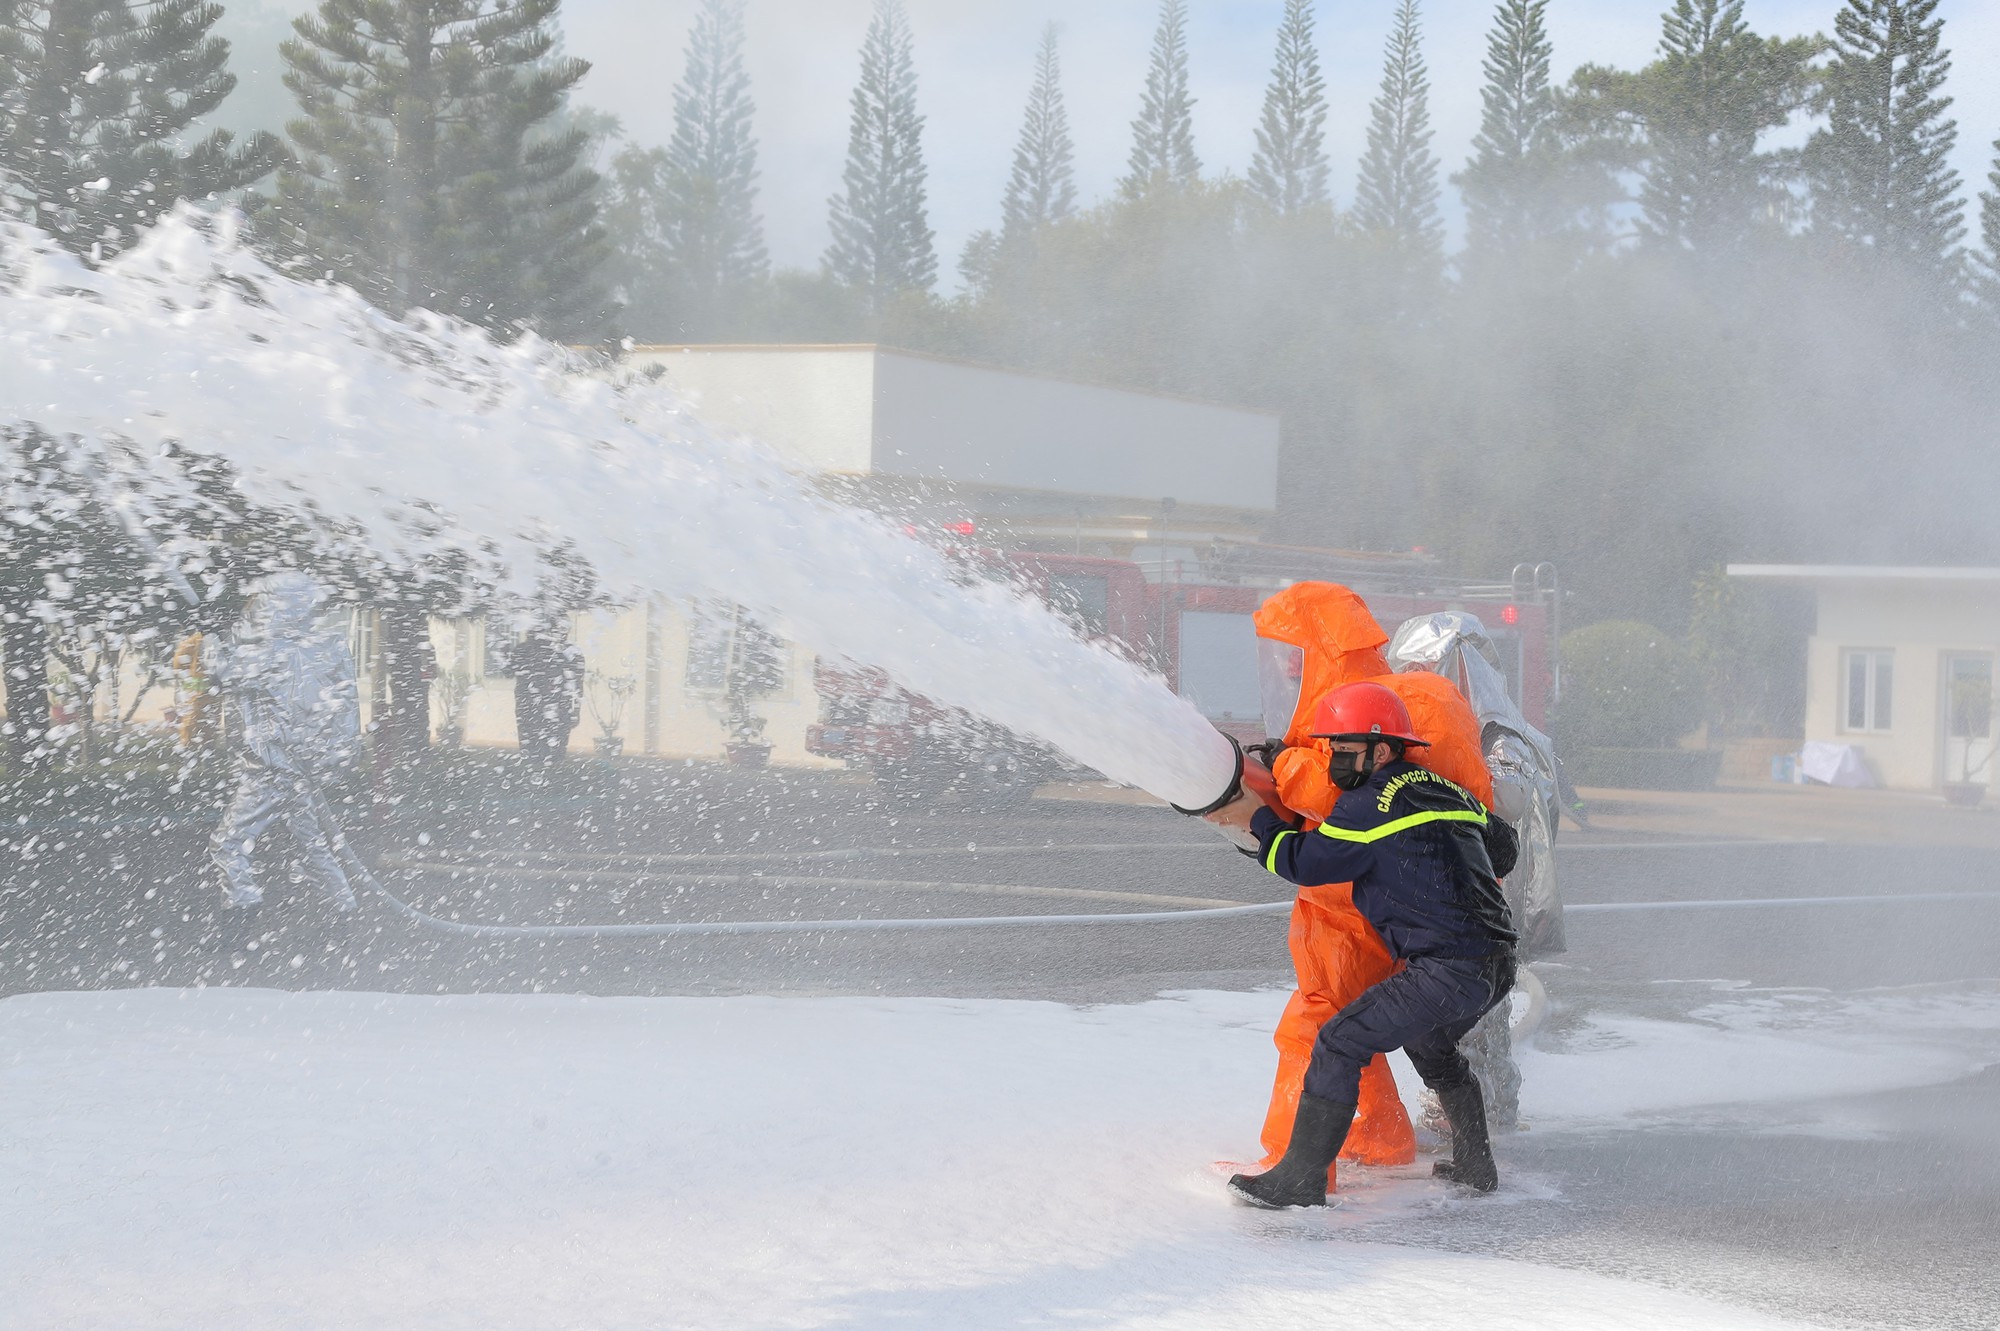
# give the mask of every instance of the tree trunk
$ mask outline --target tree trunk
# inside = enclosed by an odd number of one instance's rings
[[[518,745],[524,757],[543,762],[559,762],[566,753],[571,735],[577,724],[580,685],[573,653],[562,630],[538,627],[527,631],[515,654],[515,707]]]
[[[46,638],[44,626],[24,613],[19,605],[0,603],[0,669],[4,669],[7,722],[4,739],[11,762],[17,767],[33,760],[52,724]]]
[[[380,660],[388,688],[387,707],[382,713],[377,742],[385,746],[392,768],[403,768],[420,761],[429,744],[429,678],[433,671],[428,612],[419,606],[391,605],[380,609]]]

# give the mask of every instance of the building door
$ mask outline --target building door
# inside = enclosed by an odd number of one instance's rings
[[[1988,653],[1946,653],[1943,658],[1943,693],[1940,710],[1944,720],[1941,779],[1947,783],[1967,782],[1990,785],[1993,777],[1995,743],[1994,726],[1994,658]]]

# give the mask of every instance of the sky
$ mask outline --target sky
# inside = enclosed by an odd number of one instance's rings
[[[1107,196],[1124,169],[1158,11],[1158,0],[1078,0],[1040,5],[1013,0],[905,0],[913,27],[933,229],[947,286],[967,237],[995,223],[1027,95],[1039,31],[1052,19],[1060,25],[1064,79],[1082,200]],[[772,259],[781,266],[814,267],[828,242],[827,201],[839,186],[848,130],[848,106],[872,0],[749,0],[746,61],[757,106],[763,212]],[[563,17],[568,53],[592,62],[578,100],[619,117],[628,142],[659,146],[672,135],[672,98],[697,0],[566,0]],[[1243,173],[1249,164],[1283,0],[1188,0],[1196,147],[1207,173]],[[1327,138],[1338,205],[1350,205],[1394,0],[1323,0],[1316,6],[1318,38],[1330,109]],[[1479,125],[1481,69],[1493,0],[1428,0],[1422,10],[1436,152],[1447,175],[1462,166]],[[1960,137],[1954,160],[1969,199],[1985,183],[2000,125],[2000,9],[1990,0],[1942,0]],[[1665,0],[1550,0],[1548,20],[1558,80],[1584,62],[1636,67],[1653,56]],[[237,48],[232,64],[245,83],[224,121],[273,127],[291,113],[271,52],[298,0],[243,0],[223,23]],[[1745,17],[1758,32],[1781,35],[1831,31],[1839,0],[1748,0]],[[1455,241],[1460,214],[1454,190],[1445,191]]]

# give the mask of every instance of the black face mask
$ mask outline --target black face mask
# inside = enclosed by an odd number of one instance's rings
[[[1362,765],[1368,760],[1366,754],[1335,751],[1330,754],[1328,771],[1331,782],[1342,791],[1352,791],[1367,783],[1373,769]]]

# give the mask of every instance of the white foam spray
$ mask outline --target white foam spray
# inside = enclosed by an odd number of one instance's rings
[[[0,223],[0,418],[89,439],[121,437],[154,448],[170,440],[229,459],[258,503],[312,507],[358,525],[375,547],[400,560],[489,541],[518,580],[531,578],[537,551],[559,537],[572,541],[616,594],[733,599],[813,651],[879,667],[907,688],[1051,744],[1087,766],[1188,807],[1218,796],[1234,763],[1227,741],[1158,678],[1075,634],[1040,602],[998,584],[958,585],[941,554],[877,516],[824,498],[766,447],[708,429],[664,387],[611,384],[582,372],[573,354],[531,336],[500,346],[478,329],[424,313],[395,321],[340,286],[298,281],[274,271],[238,241],[232,222],[183,211],[160,223],[136,249],[93,272],[26,227]],[[444,522],[411,523],[420,506],[443,511]]]

